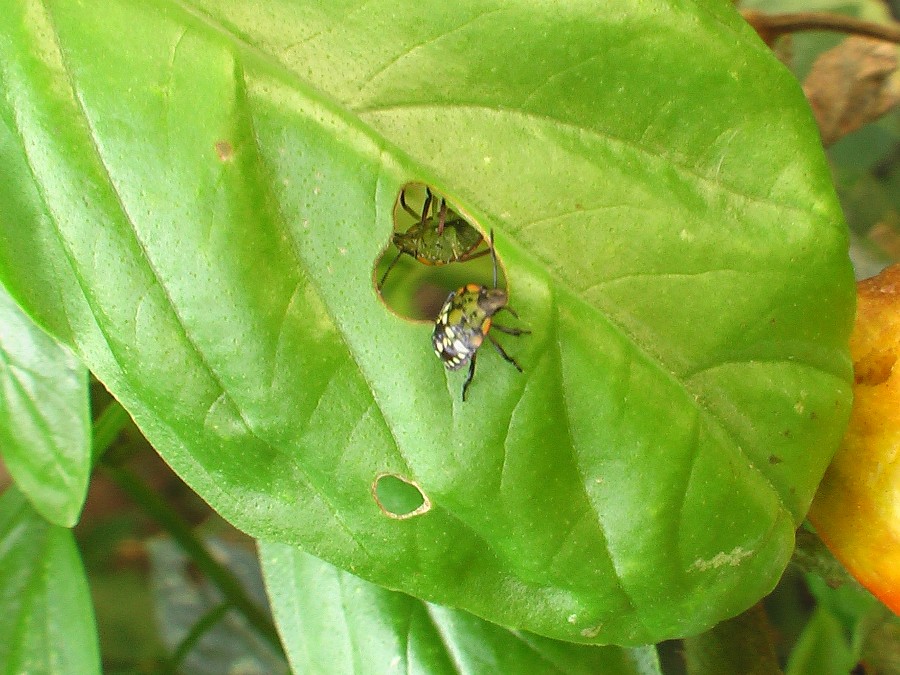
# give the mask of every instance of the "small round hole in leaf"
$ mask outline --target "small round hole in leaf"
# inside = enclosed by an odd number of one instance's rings
[[[430,500],[416,483],[395,474],[384,473],[377,476],[372,487],[373,496],[380,509],[389,517],[397,519],[406,519],[426,513],[431,507]]]

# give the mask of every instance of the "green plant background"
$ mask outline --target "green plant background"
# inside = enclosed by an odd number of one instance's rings
[[[388,2],[334,4],[113,2],[100,6],[2,1],[9,28],[0,40],[0,160],[0,279],[33,318],[72,348],[127,409],[166,461],[224,517],[254,536],[302,547],[365,578],[508,625],[572,641],[639,644],[695,633],[747,608],[774,586],[793,549],[793,536],[844,427],[849,406],[847,337],[853,312],[853,288],[843,221],[811,118],[795,81],[731,8],[714,2],[581,5],[426,3],[401,11]],[[408,181],[431,183],[484,230],[493,229],[514,304],[533,334],[514,343],[525,376],[485,353],[467,403],[458,400],[462,374],[445,374],[428,346],[429,326],[402,320],[386,309],[373,287],[373,268],[389,237],[397,192]],[[386,470],[417,481],[433,505],[427,514],[403,522],[386,518],[370,497],[373,477]]]

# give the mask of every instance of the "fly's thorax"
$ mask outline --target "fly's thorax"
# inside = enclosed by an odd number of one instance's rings
[[[482,287],[476,284],[469,284],[460,288],[449,296],[441,311],[438,322],[446,325],[455,326],[466,330],[479,327],[487,316],[480,306],[479,299]]]
[[[469,284],[458,289],[447,300],[441,313],[442,317],[446,314],[446,322],[453,325],[467,326],[473,328],[480,327],[485,324],[485,320],[491,317],[503,307],[507,305],[508,297],[506,291],[499,289],[492,289],[476,284]]]

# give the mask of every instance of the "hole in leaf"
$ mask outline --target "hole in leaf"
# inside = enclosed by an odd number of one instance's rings
[[[380,509],[389,517],[397,519],[406,519],[423,514],[430,510],[431,504],[429,499],[417,484],[396,474],[382,473],[377,476],[372,487],[373,496]]]
[[[493,266],[484,230],[443,195],[423,183],[408,183],[400,190],[393,210],[394,230],[391,240],[375,265],[374,282],[386,304],[397,314],[407,319],[433,321],[451,291],[469,283],[492,286]],[[505,286],[505,276],[500,265],[498,285]]]

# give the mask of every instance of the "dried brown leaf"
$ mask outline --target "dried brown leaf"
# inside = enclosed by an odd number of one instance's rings
[[[811,105],[820,129],[823,144],[827,146],[854,130],[880,117],[900,102],[900,74],[898,70],[897,46],[886,41],[854,36],[848,38],[836,47],[821,54],[814,64],[802,87]]]

